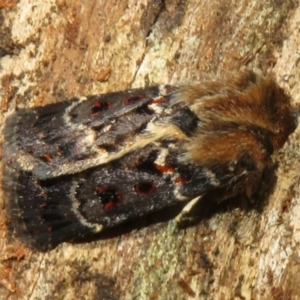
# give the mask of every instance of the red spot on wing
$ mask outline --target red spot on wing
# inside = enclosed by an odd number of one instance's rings
[[[125,105],[128,105],[138,101],[146,97],[143,95],[134,95],[130,97],[125,99],[123,102]]]
[[[158,96],[160,97],[154,98],[151,102],[151,104],[159,104],[163,102],[166,98],[162,96]]]
[[[119,191],[116,189],[112,187],[105,186],[103,187],[97,187],[96,189],[96,193],[100,200],[103,206],[103,209],[107,210],[112,209],[117,206],[117,204],[121,201],[122,197]]]
[[[53,158],[52,155],[51,155],[47,153],[45,153],[45,155],[44,153],[42,157],[45,161],[50,162],[54,159]]]
[[[112,104],[108,102],[104,101],[98,101],[94,103],[93,104],[91,110],[92,115],[96,115],[104,111],[109,109],[110,107],[111,109]]]
[[[174,172],[174,168],[170,166],[164,165],[162,165],[154,164],[156,169],[161,172],[164,173],[170,172]]]
[[[155,191],[156,187],[155,186],[152,182],[140,182],[134,186],[134,189],[137,194],[141,196],[147,196],[151,194]]]
[[[179,178],[175,178],[173,182],[176,184],[183,183],[185,183],[191,180],[189,178],[177,177]]]

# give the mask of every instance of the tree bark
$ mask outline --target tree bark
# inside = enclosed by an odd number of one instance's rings
[[[61,101],[76,96],[96,94],[156,84],[198,81],[207,73],[237,72],[244,66],[267,73],[272,71],[278,83],[290,93],[295,105],[300,101],[299,42],[298,26],[300,11],[297,1],[159,0],[91,0],[81,1],[55,0],[47,1],[37,0],[29,1],[1,1],[0,64],[2,123],[7,114],[21,107],[32,107]],[[300,260],[298,248],[300,242],[299,133],[298,128],[275,160],[278,166],[272,179],[267,176],[261,188],[261,195],[252,204],[242,199],[210,207],[198,224],[182,229],[177,227],[175,220],[169,218],[163,222],[136,220],[136,226],[120,235],[102,238],[89,243],[75,244],[65,243],[46,253],[39,253],[27,247],[13,234],[5,208],[9,200],[1,198],[1,233],[0,299],[226,299],[300,299]]]

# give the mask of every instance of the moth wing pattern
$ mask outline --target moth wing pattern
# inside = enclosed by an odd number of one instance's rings
[[[4,131],[3,170],[3,182],[5,197],[10,207],[10,217],[20,238],[33,248],[44,251],[52,248],[63,242],[76,240],[122,224],[148,214],[183,202],[187,202],[187,208],[183,210],[183,215],[203,196],[216,202],[241,194],[251,195],[256,189],[264,169],[269,162],[272,154],[281,148],[295,127],[295,123],[289,98],[272,78],[259,76],[249,70],[223,79],[205,80],[197,84],[177,86],[159,86],[85,97],[32,109],[21,109],[7,118]]]

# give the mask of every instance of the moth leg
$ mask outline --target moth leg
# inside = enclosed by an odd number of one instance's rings
[[[186,218],[186,217],[191,211],[196,204],[202,199],[202,195],[199,196],[193,199],[186,205],[184,207],[180,213],[175,219],[177,223],[182,223]]]

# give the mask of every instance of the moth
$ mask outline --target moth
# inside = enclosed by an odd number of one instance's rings
[[[264,77],[247,70],[240,73],[228,75],[223,78],[204,80],[198,83],[175,86],[157,86],[78,98],[63,102],[30,109],[21,109],[7,117],[4,129],[3,160],[3,183],[4,195],[9,207],[9,216],[20,239],[35,249],[44,251],[53,248],[60,243],[95,234],[156,211],[173,206],[181,202],[187,204],[178,218],[179,222],[200,200],[219,202],[232,197],[243,195],[250,197],[256,190],[264,170],[271,159],[272,154],[281,148],[295,128],[295,121],[289,97],[276,83],[272,77]]]

